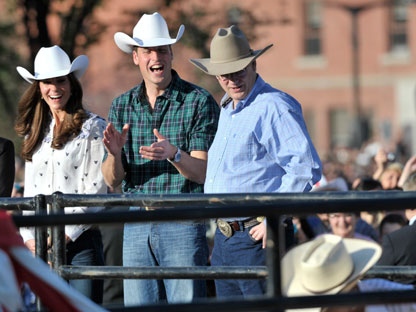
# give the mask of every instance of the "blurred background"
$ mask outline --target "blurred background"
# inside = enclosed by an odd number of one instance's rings
[[[17,65],[23,66],[33,73],[34,57],[40,47],[58,44],[73,58],[80,54],[86,54],[90,59],[90,65],[82,80],[86,108],[106,118],[113,98],[137,84],[141,78],[129,55],[118,49],[113,40],[114,33],[120,30],[132,36],[132,30],[143,13],[159,12],[165,17],[174,37],[181,23],[185,25],[184,37],[174,47],[174,67],[181,77],[206,88],[219,100],[222,94],[214,77],[204,75],[188,62],[191,57],[209,57],[210,41],[218,28],[238,24],[248,36],[253,49],[260,49],[271,43],[275,46],[257,60],[258,72],[273,86],[291,94],[302,104],[304,116],[313,141],[322,159],[333,159],[342,164],[349,180],[369,169],[378,149],[383,148],[402,164],[412,155],[416,154],[416,0],[410,0],[228,0],[131,0],[127,1],[97,0],[0,0],[0,135],[14,140],[18,154],[21,138],[17,138],[13,128],[17,103],[27,84],[15,71]]]

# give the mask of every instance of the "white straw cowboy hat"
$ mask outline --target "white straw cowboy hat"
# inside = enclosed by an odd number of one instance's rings
[[[282,293],[287,296],[299,296],[333,294],[350,290],[362,275],[367,271],[377,262],[381,255],[382,250],[380,246],[375,242],[354,238],[349,239],[330,234],[324,234],[311,241],[299,245],[288,251],[282,260]],[[307,311],[320,311],[320,308],[307,309]]]
[[[117,32],[114,36],[115,43],[121,50],[127,53],[132,53],[134,46],[145,47],[154,47],[174,44],[182,37],[185,28],[183,24],[179,28],[176,38],[170,38],[169,32],[167,24],[164,18],[158,13],[156,12],[152,14],[144,14],[133,29],[133,38],[122,32]]]
[[[234,24],[228,28],[219,28],[210,45],[210,58],[196,59],[190,59],[191,63],[209,75],[222,75],[236,72],[241,70],[248,66],[253,61],[270,48],[273,44],[267,46],[261,50],[252,50],[244,33],[236,26]]]
[[[36,80],[41,80],[64,76],[73,73],[79,79],[84,73],[88,66],[89,62],[88,57],[84,55],[79,56],[71,63],[69,56],[58,46],[57,45],[50,47],[42,47],[38,52],[35,58],[34,65],[34,75],[24,68],[20,66],[16,67],[18,72],[27,82],[32,83]]]

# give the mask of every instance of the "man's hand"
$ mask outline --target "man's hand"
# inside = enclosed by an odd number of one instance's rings
[[[158,130],[154,128],[153,132],[157,139],[157,141],[149,146],[140,146],[140,153],[142,157],[150,160],[164,160],[173,158],[177,150],[177,148],[168,141],[167,138],[160,134]]]
[[[256,241],[262,240],[262,247],[265,248],[266,248],[267,235],[267,228],[265,223],[264,221],[259,224],[255,226],[252,228],[251,229],[249,233],[253,239],[258,240]]]
[[[127,139],[127,134],[129,129],[129,125],[127,124],[124,125],[121,133],[117,131],[112,123],[109,123],[104,131],[103,136],[103,143],[109,154],[114,155],[119,154],[121,151]]]

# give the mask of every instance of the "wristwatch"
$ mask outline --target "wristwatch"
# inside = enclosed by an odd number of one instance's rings
[[[168,158],[167,160],[172,163],[176,163],[180,162],[181,158],[181,151],[178,147],[177,150],[177,151],[172,159]]]

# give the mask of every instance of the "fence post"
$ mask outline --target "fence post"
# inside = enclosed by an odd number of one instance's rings
[[[40,257],[43,261],[47,262],[48,258],[47,251],[47,227],[42,226],[40,227],[35,227],[35,252],[37,257]],[[38,215],[45,215],[47,212],[47,204],[45,195],[37,195],[34,197],[35,213]],[[38,311],[42,311],[43,307],[38,297],[36,299],[36,307]]]
[[[35,227],[35,241],[36,255],[46,262],[47,262],[47,228],[45,227]],[[34,198],[35,211],[37,215],[45,215],[47,212],[47,206],[46,199],[45,195],[36,195]]]
[[[60,276],[60,267],[66,263],[66,253],[65,230],[65,226],[59,225],[57,226],[53,226],[51,230],[52,240],[52,267]],[[51,205],[51,211],[55,214],[60,214],[64,213],[64,208],[61,204],[62,200],[62,193],[58,192],[54,192],[51,197],[52,200]]]
[[[281,277],[280,266],[280,246],[284,240],[280,239],[283,237],[281,230],[280,220],[280,216],[267,216],[267,252],[266,265],[268,270],[267,287],[267,297],[273,297],[280,296],[281,294],[280,275]]]

